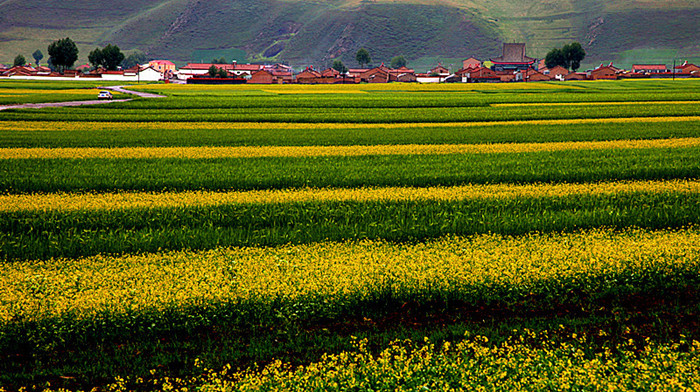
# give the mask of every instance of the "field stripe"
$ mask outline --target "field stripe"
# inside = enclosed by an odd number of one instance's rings
[[[612,106],[610,105],[618,106],[641,105],[661,105],[700,104],[700,101],[628,101],[626,102],[612,101],[606,102],[566,102],[544,103],[494,103],[489,105],[492,107],[531,107],[554,106]]]
[[[700,193],[700,180],[671,180],[667,181],[625,181],[573,184],[530,184],[526,185],[504,184],[470,185],[447,187],[379,187],[357,188],[317,188],[216,192],[211,191],[153,192],[79,193],[34,194],[10,194],[0,195],[0,211],[60,211],[141,208],[183,207],[212,206],[232,204],[352,201],[366,202],[379,201],[415,201],[424,200],[455,201],[481,199],[499,199],[529,197],[561,197],[573,195],[607,195],[638,192],[655,193],[676,193],[693,194]]]
[[[310,129],[396,129],[419,128],[482,127],[498,126],[545,125],[605,124],[658,123],[695,122],[700,121],[700,116],[662,116],[658,117],[627,117],[605,118],[569,119],[494,121],[454,122],[377,123],[296,123],[274,122],[120,122],[72,121],[0,121],[0,131],[78,131],[82,132],[112,130],[139,129],[166,130],[179,129],[202,130],[257,129],[272,129],[287,130]]]
[[[312,293],[331,300],[355,293],[380,290],[377,280],[390,281],[393,288],[403,293],[427,290],[444,290],[454,294],[455,288],[477,289],[485,296],[495,288],[510,286],[516,291],[547,287],[562,279],[578,279],[604,276],[617,277],[626,272],[655,270],[696,272],[699,267],[700,232],[692,228],[678,231],[629,230],[619,233],[604,229],[554,235],[536,234],[512,237],[491,234],[466,237],[450,236],[424,243],[399,245],[377,240],[284,245],[279,247],[263,247],[221,248],[209,251],[176,251],[120,256],[96,256],[74,259],[60,259],[4,264],[0,280],[0,322],[34,321],[68,314],[79,320],[104,311],[107,315],[133,314],[134,310],[163,309],[172,306],[180,310],[183,303],[209,304],[219,302],[234,304],[244,300],[263,301],[276,298],[292,300]],[[604,278],[590,280],[605,285]],[[42,291],[32,289],[40,284]]]
[[[83,148],[0,148],[0,160],[19,159],[161,159],[165,158],[188,159],[283,157],[356,156],[381,155],[435,155],[458,154],[519,153],[577,150],[634,149],[700,147],[700,138],[677,138],[670,139],[599,141],[572,142],[525,143],[471,144],[447,144],[429,145],[423,144],[389,145],[318,146],[247,146],[225,147],[155,147]]]

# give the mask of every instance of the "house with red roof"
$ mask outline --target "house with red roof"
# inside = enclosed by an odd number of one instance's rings
[[[396,81],[400,82],[407,83],[417,82],[416,74],[414,69],[410,69],[404,66],[397,69],[391,69],[388,71],[396,77]]]
[[[553,79],[550,75],[546,75],[540,72],[533,69],[528,69],[520,72],[521,78],[526,82],[549,81]]]
[[[277,83],[293,83],[294,81],[293,71],[271,70],[266,71],[269,72],[274,76],[277,81]]]
[[[254,64],[238,64],[235,60],[232,64],[232,67],[227,69],[229,74],[230,75],[236,77],[248,77],[252,76],[252,74],[256,72],[264,69],[264,65]]]
[[[186,79],[197,76],[203,76],[208,74],[210,68],[213,64],[218,69],[222,68],[228,71],[233,67],[231,64],[223,64],[201,63],[189,63],[185,66],[178,69],[177,76],[180,79]]]
[[[607,66],[601,66],[589,72],[589,79],[594,80],[617,80],[621,72],[619,68],[614,67],[611,62],[611,65]]]
[[[676,66],[675,69],[676,74],[687,75],[700,76],[700,67],[696,65],[692,64],[689,64],[686,60],[682,65]]]
[[[456,75],[461,76],[463,82],[475,83],[478,82],[500,82],[501,80],[499,75],[494,71],[489,68],[483,66],[476,68],[469,68],[460,70],[455,73]]]
[[[340,76],[340,72],[333,68],[327,68],[321,72],[321,76],[324,77],[332,77],[334,78]]]
[[[564,77],[564,80],[568,81],[569,80],[588,80],[588,74],[585,72],[571,72]]]
[[[164,76],[166,75],[171,75],[175,73],[176,67],[174,63],[168,60],[152,60],[148,62],[149,66],[158,71]]]
[[[300,73],[296,75],[296,82],[302,84],[315,84],[319,83],[319,80],[323,77],[321,73],[315,70],[310,66]]]
[[[632,66],[632,73],[651,74],[668,73],[669,71],[665,64],[636,64]]]
[[[350,68],[347,73],[348,76],[351,77],[359,77],[361,74],[366,72],[370,70],[369,69],[363,68]]]
[[[293,72],[293,68],[290,66],[284,64],[278,63],[274,63],[276,64],[268,65],[264,65],[263,68],[267,71],[276,71]]]
[[[9,76],[35,76],[37,72],[33,67],[29,66],[14,66],[10,68],[3,71],[1,76],[11,77]]]
[[[269,71],[263,70],[259,70],[251,75],[251,77],[245,83],[252,84],[269,84],[278,83],[274,75]]]
[[[565,80],[566,75],[570,73],[568,69],[558,65],[550,69],[545,68],[544,71],[540,70],[543,74],[548,75],[551,79],[552,80]]]
[[[441,64],[439,63],[438,65],[429,70],[428,74],[436,74],[440,76],[449,76],[450,73],[448,69]]]
[[[360,74],[359,77],[363,82],[374,83],[384,83],[404,81],[405,82],[412,82],[416,81],[415,75],[415,71],[406,67],[402,67],[397,69],[392,69],[382,65]]]
[[[474,68],[475,69],[481,67],[482,63],[481,61],[473,57],[468,58],[470,59],[463,60],[462,65],[462,69]]]
[[[196,63],[189,63],[185,66],[180,68],[177,73],[178,79],[186,79],[197,76],[203,76],[208,74],[210,67],[214,66],[218,69],[225,69],[229,75],[235,77],[250,77],[253,73],[263,69],[263,65],[253,64],[239,64],[235,61],[230,64]]]

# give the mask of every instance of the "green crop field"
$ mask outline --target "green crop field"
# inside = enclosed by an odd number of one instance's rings
[[[337,391],[454,390],[700,390],[700,80],[627,81],[606,82],[442,85],[238,86],[139,85],[132,88],[168,96],[95,106],[0,110],[0,390],[153,390],[204,391],[333,390]],[[0,102],[10,95],[16,103],[68,98],[77,86],[70,83],[0,82]]]

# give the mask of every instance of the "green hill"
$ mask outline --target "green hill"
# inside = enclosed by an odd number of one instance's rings
[[[277,0],[145,0],[137,2],[121,0],[75,0],[68,2],[48,2],[36,0],[0,0],[0,62],[8,63],[19,53],[30,59],[32,51],[39,49],[45,53],[50,41],[67,36],[78,42],[83,62],[94,46],[114,43],[126,51],[142,50],[151,58],[167,58],[178,62],[207,61],[216,56],[243,61],[280,61],[299,66],[313,64],[318,67],[328,66],[336,57],[355,67],[354,54],[361,46],[369,49],[375,63],[387,62],[395,55],[405,55],[410,65],[422,70],[439,61],[458,68],[460,59],[472,56],[485,59],[499,55],[501,42],[526,42],[529,56],[543,57],[549,49],[574,40],[581,42],[589,54],[583,66],[605,61],[632,62],[672,62],[674,58],[700,60],[700,4],[695,0],[620,0],[612,3],[589,0]]]

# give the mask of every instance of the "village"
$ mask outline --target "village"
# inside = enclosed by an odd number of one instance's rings
[[[408,82],[425,83],[484,83],[589,80],[612,80],[628,78],[679,78],[700,77],[700,67],[685,61],[678,65],[654,64],[634,64],[630,70],[615,67],[613,63],[603,64],[584,72],[575,72],[561,66],[546,68],[545,59],[538,59],[526,56],[525,43],[504,43],[502,55],[483,61],[472,57],[462,61],[461,69],[451,70],[439,63],[423,74],[404,66],[393,69],[382,64],[371,68],[350,68],[345,73],[331,67],[321,71],[309,66],[297,73],[292,66],[281,64],[241,64],[234,61],[230,63],[190,63],[178,69],[171,60],[155,60],[126,69],[110,71],[101,68],[93,69],[88,63],[59,73],[46,66],[20,65],[8,68],[0,63],[0,78],[68,80],[96,80],[134,82],[155,82],[199,84],[342,84]]]

